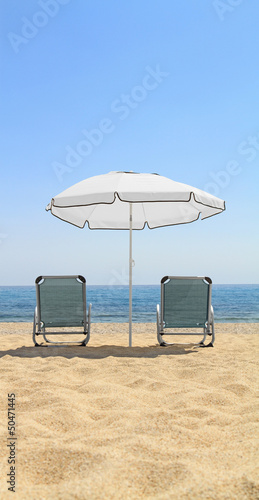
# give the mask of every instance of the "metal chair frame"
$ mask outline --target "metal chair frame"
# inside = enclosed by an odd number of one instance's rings
[[[80,275],[66,275],[62,276],[40,276],[35,279],[36,291],[36,305],[34,314],[33,331],[33,341],[36,347],[51,344],[59,345],[60,344],[73,344],[77,343],[84,346],[89,342],[90,336],[91,314],[91,308],[92,304],[89,304],[88,312],[87,313],[86,300],[86,281],[84,277]],[[41,310],[40,287],[43,282],[48,279],[57,280],[70,279],[77,280],[82,286],[83,313],[82,318],[82,331],[68,330],[64,331],[56,330],[48,330],[41,317]],[[82,341],[51,341],[46,337],[50,335],[66,335],[64,334],[75,335],[85,335]],[[41,334],[46,344],[42,343],[38,344],[36,337],[40,336]],[[69,328],[77,325],[70,324]]]
[[[164,311],[165,299],[165,285],[171,280],[190,280],[190,282],[193,280],[201,280],[205,282],[208,286],[207,305],[207,311],[206,320],[203,327],[203,338],[199,344],[201,346],[205,347],[204,341],[205,342],[207,335],[212,337],[211,341],[206,347],[213,347],[215,339],[214,318],[214,312],[213,308],[211,304],[212,286],[212,281],[209,277],[181,276],[164,276],[161,281],[161,314],[160,312],[159,303],[157,306],[157,338],[160,346],[173,345],[165,342],[163,339],[163,335],[198,335],[202,332],[180,332],[168,331],[165,327]],[[183,321],[183,325],[177,325],[177,328],[187,328]],[[192,328],[201,328],[201,325],[196,326],[192,325]]]

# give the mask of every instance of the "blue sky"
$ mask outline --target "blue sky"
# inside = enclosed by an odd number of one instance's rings
[[[0,264],[0,285],[32,285],[39,274],[84,274],[89,284],[127,284],[128,260],[128,235],[126,231],[100,231],[80,230],[53,217],[45,208],[53,196],[84,178],[116,170],[157,173],[211,192],[226,201],[227,210],[222,214],[194,224],[133,232],[133,255],[135,262],[133,278],[135,284],[159,283],[162,275],[209,275],[215,283],[259,283],[258,248],[259,113],[258,96],[258,28],[259,6],[257,0],[192,0],[185,2],[170,0],[131,2],[76,0],[1,1],[1,75],[0,98],[1,105]],[[88,138],[88,149],[82,149],[81,141]]]

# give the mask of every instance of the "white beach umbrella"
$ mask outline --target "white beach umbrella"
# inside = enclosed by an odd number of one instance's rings
[[[95,176],[84,180],[67,189],[52,199],[46,210],[50,210],[53,215],[82,229],[87,222],[90,229],[122,229],[129,230],[130,237],[129,262],[129,347],[132,343],[132,230],[142,230],[146,225],[151,229],[166,226],[188,223],[215,215],[225,210],[225,202],[217,197],[198,189],[161,176],[157,174],[126,172],[111,172],[107,174]]]

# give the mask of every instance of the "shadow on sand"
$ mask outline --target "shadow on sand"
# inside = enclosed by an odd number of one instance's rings
[[[34,347],[36,346],[24,346],[6,350],[0,351],[0,358],[8,355],[13,357],[30,358],[36,358],[63,357],[69,359],[77,358],[94,359],[101,359],[109,357],[124,358],[154,358],[162,356],[175,355],[175,356],[182,355],[193,354],[199,352],[199,346],[196,344],[178,344],[162,347],[158,345],[154,346],[134,347],[111,345],[95,346],[79,346],[75,345],[65,346],[62,345],[58,346],[51,345]]]

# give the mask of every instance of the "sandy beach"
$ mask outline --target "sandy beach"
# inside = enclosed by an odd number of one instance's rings
[[[128,348],[128,324],[93,324],[90,341],[86,347],[74,346],[35,348],[32,342],[32,323],[0,323],[1,345],[0,430],[1,434],[0,463],[0,495],[2,499],[15,497],[8,489],[9,457],[15,460],[15,495],[20,499],[161,499],[259,499],[259,484],[258,401],[255,396],[258,386],[258,342],[259,324],[216,324],[216,339],[214,348],[206,349],[196,346],[201,337],[173,337],[176,345],[164,348],[157,345],[155,324],[133,324],[133,348]],[[12,441],[8,432],[8,394],[14,394],[15,434],[16,440]]]

